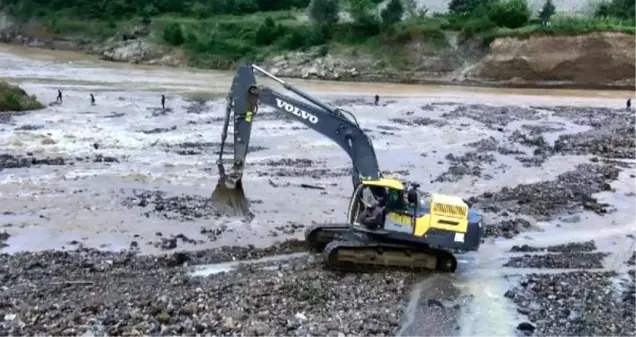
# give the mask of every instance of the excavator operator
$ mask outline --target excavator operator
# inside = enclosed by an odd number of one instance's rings
[[[384,197],[377,197],[376,201],[374,202],[372,206],[366,208],[359,214],[358,218],[358,222],[370,229],[373,230],[384,227],[385,218],[384,220],[386,203]]]

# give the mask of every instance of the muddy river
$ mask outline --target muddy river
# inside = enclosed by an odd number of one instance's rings
[[[0,172],[0,220],[9,235],[4,252],[85,247],[113,250],[133,248],[153,255],[174,249],[202,250],[228,245],[268,246],[278,241],[302,237],[304,227],[314,222],[341,222],[351,190],[348,157],[335,144],[295,122],[273,118],[272,109],[261,107],[265,115],[255,124],[244,185],[257,218],[250,223],[218,217],[203,207],[218,178],[215,164],[220,136],[225,95],[233,73],[107,63],[79,54],[0,46],[0,78],[19,85],[46,103],[54,102],[59,88],[63,93],[63,104],[15,117],[0,126],[3,168]],[[551,145],[562,135],[590,130],[590,126],[551,112],[557,106],[590,106],[620,110],[633,92],[559,90],[501,89],[362,83],[337,83],[291,80],[301,88],[354,113],[372,137],[382,169],[394,175],[422,182],[421,187],[466,198],[520,185],[562,179],[563,174],[589,162],[594,155],[574,152],[539,157],[533,145],[517,141],[515,151],[476,151],[472,144],[488,139],[503,145],[513,139],[515,130],[544,130],[543,137]],[[574,222],[565,218],[527,218],[533,229],[508,239],[498,235],[485,241],[479,252],[462,255],[457,275],[422,277],[411,284],[397,333],[401,335],[511,335],[521,318],[504,294],[512,282],[508,274],[521,275],[538,271],[534,268],[514,269],[500,267],[515,253],[507,253],[513,245],[555,245],[572,241],[595,240],[598,248],[611,253],[602,269],[622,269],[613,262],[633,254],[633,241],[624,235],[634,229],[634,170],[631,166],[610,183],[612,190],[593,194],[599,203],[613,204],[614,211],[607,214],[586,213]],[[200,266],[193,274],[205,275],[236,268],[232,265]],[[302,188],[301,183],[322,186],[325,190]],[[161,110],[160,94],[167,95],[166,110]],[[380,107],[371,104],[376,93],[381,97]],[[482,120],[491,114],[497,116],[495,121]],[[96,104],[90,104],[90,93],[95,95]],[[621,160],[628,168],[633,159]],[[461,156],[472,151],[476,157]],[[487,220],[500,221],[496,215]]]

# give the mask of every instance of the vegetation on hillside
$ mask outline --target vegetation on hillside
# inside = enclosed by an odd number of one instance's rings
[[[44,107],[37,99],[35,96],[30,96],[22,89],[17,86],[12,85],[4,81],[0,81],[0,112],[13,111],[25,111],[41,109]]]
[[[87,34],[104,37],[113,35],[123,27],[135,24],[145,26],[155,41],[182,48],[189,54],[193,65],[217,68],[228,68],[236,61],[245,57],[258,60],[271,54],[291,50],[301,50],[317,46],[322,53],[335,46],[391,46],[403,44],[415,39],[444,47],[446,40],[444,31],[458,31],[463,39],[478,37],[487,43],[499,36],[529,36],[535,34],[577,34],[601,30],[634,33],[634,0],[609,0],[599,5],[594,16],[585,18],[568,17],[554,15],[559,9],[549,0],[538,13],[532,13],[525,0],[450,0],[448,15],[428,15],[425,9],[418,9],[414,0],[388,0],[382,7],[379,0],[139,0],[130,1],[116,0],[104,1],[72,0],[3,0],[0,9],[22,18],[38,17],[49,25],[54,32]],[[344,21],[343,12],[351,19]]]

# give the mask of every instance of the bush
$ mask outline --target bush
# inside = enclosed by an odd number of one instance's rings
[[[294,50],[299,49],[303,49],[314,46],[325,44],[327,40],[321,29],[317,27],[301,27],[294,27],[294,29],[290,31],[290,33],[282,38],[279,46],[283,49]]]
[[[22,89],[17,86],[13,86],[6,82],[0,80],[0,112],[11,111],[25,111],[41,109],[44,107],[36,98],[35,96],[30,96]]]
[[[531,12],[525,0],[500,0],[495,2],[494,2],[488,6],[488,18],[494,22],[498,26],[513,29],[527,25],[529,23]]]
[[[613,17],[630,20],[634,21],[636,13],[636,9],[635,7],[636,1],[632,0],[611,0],[599,4],[596,10],[595,15],[601,17]]]
[[[273,43],[278,39],[285,35],[287,32],[284,26],[277,24],[271,17],[267,17],[262,25],[261,24],[255,33],[255,42],[260,45],[269,45]]]
[[[163,40],[167,43],[174,46],[179,46],[183,44],[185,40],[182,29],[180,24],[176,23],[171,23],[164,27],[163,34]]]
[[[491,31],[497,28],[497,24],[488,18],[471,18],[465,22],[461,30],[461,32],[464,38],[469,38],[476,35],[486,32]]]

